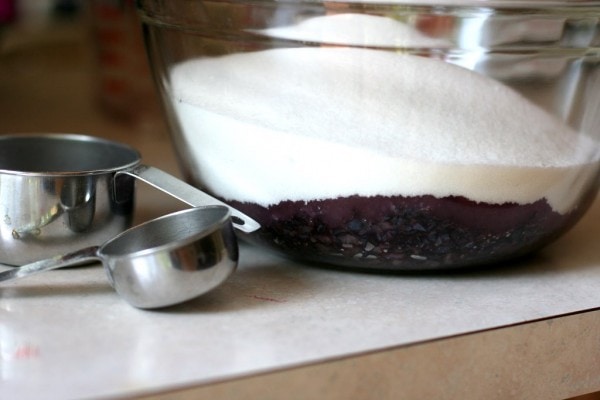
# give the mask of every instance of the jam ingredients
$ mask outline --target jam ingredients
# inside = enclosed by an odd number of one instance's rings
[[[576,131],[503,84],[460,67],[437,60],[389,51],[332,47],[309,47],[268,50],[186,61],[171,69],[170,95],[189,157],[193,180],[256,219],[263,227],[260,238],[287,254],[339,264],[402,269],[465,265],[499,260],[538,248],[571,224],[582,210],[580,199],[593,186],[598,164],[598,142]]]

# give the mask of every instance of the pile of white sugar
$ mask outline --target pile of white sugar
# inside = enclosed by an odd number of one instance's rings
[[[502,84],[462,68],[436,60],[392,52],[350,48],[315,47],[278,49],[188,61],[171,68],[170,96],[191,157],[195,176],[211,190],[224,198],[268,206],[286,200],[315,200],[355,195],[366,196],[463,196],[475,201],[494,203],[514,202],[524,204],[545,198],[556,211],[563,213],[573,208],[582,187],[590,183],[597,169],[599,143],[572,130],[559,120]]]

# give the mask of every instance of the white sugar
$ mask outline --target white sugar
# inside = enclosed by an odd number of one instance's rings
[[[574,131],[506,86],[462,68],[435,60],[391,52],[346,48],[317,47],[273,50],[188,61],[177,66],[171,72],[171,95],[189,150],[196,162],[197,175],[209,188],[225,198],[268,205],[285,200],[310,200],[355,195],[406,195],[464,196],[476,201],[529,203],[545,197],[556,211],[565,212],[571,208],[582,186],[589,184],[596,167],[598,144]]]

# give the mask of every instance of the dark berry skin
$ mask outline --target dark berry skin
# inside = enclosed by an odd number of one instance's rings
[[[288,256],[316,262],[356,268],[400,271],[445,269],[493,263],[527,254],[549,243],[574,224],[588,207],[594,196],[591,192],[583,204],[572,212],[563,215],[553,211],[544,199],[525,205],[511,203],[495,204],[475,202],[463,197],[438,198],[430,196],[405,197],[401,196],[347,197],[314,201],[285,201],[269,207],[246,203],[233,202],[232,205],[254,218],[262,225],[262,229],[248,240],[269,245],[274,249]]]

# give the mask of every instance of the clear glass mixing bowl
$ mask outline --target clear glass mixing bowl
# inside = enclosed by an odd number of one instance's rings
[[[501,261],[537,250],[562,234],[583,215],[598,191],[600,116],[600,1],[517,1],[451,0],[427,1],[139,0],[147,50],[170,122],[172,136],[187,179],[256,219],[264,228],[248,238],[292,257],[346,267],[391,270],[419,270],[471,266]]]

